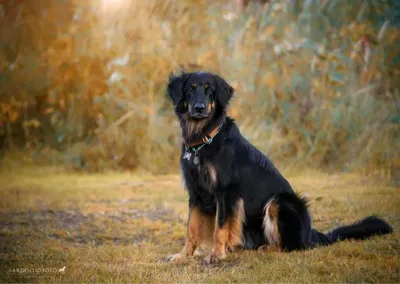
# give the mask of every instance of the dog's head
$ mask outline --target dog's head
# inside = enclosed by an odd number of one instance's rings
[[[233,88],[222,78],[217,75],[206,72],[198,72],[196,73],[185,73],[177,77],[175,76],[170,76],[168,87],[168,93],[174,105],[177,115],[193,122],[197,121],[198,122],[209,119],[218,111],[224,114],[230,100],[233,94]]]

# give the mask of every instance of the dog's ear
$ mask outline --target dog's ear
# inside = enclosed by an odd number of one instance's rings
[[[233,95],[234,91],[234,90],[224,79],[217,75],[214,75],[217,85],[217,91],[216,89],[217,95],[217,100],[220,105],[225,108],[228,104]]]
[[[183,90],[185,79],[186,81],[187,74],[181,74],[180,76],[176,76],[171,73],[169,77],[169,81],[167,91],[168,89],[168,94],[172,101],[175,107],[179,105],[183,99],[184,97]]]

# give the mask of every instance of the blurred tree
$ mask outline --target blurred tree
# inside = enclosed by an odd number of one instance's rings
[[[394,164],[393,152],[397,152],[396,136],[399,132],[399,64],[399,1],[292,0],[288,1],[186,0],[109,1],[72,0],[14,1],[0,1],[0,145],[26,146],[37,157],[42,158],[51,153],[50,161],[88,170],[111,168],[133,169],[139,166],[153,172],[167,172],[177,163],[180,140],[178,126],[165,93],[166,82],[170,71],[203,69],[222,74],[235,88],[237,94],[229,112],[240,122],[242,130],[258,147],[283,163],[296,163],[340,168],[347,164],[372,165]]]

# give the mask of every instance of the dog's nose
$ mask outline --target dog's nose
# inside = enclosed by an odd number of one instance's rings
[[[205,109],[205,104],[201,103],[196,103],[194,106],[194,110],[199,113],[203,112]]]

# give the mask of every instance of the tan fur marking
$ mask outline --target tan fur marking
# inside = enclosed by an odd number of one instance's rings
[[[206,215],[200,211],[200,210],[196,207],[191,210],[189,220],[187,232],[187,243],[196,245],[196,247],[204,242],[210,242],[212,239],[214,228],[215,223],[214,222],[214,217]]]
[[[271,202],[268,208],[268,213],[269,217],[275,219],[273,220],[277,220],[278,218],[278,213],[279,209],[278,205],[274,202]]]
[[[213,234],[215,230],[215,217],[213,216],[206,215],[202,215],[202,225],[201,244],[207,245],[211,246],[213,241]]]
[[[211,184],[212,187],[216,186],[217,182],[217,172],[215,166],[209,163],[205,165],[207,169],[209,176]]]
[[[263,245],[261,246],[256,250],[260,251],[275,252],[280,252],[283,250],[280,247],[272,245]]]
[[[279,208],[278,204],[276,204],[274,200],[270,200],[264,208],[264,221],[263,219],[264,234],[267,239],[270,246],[275,247],[281,248],[281,237],[279,231],[278,222],[279,212]]]
[[[227,221],[222,228],[217,228],[215,232],[215,239],[213,251],[219,258],[224,258],[226,255],[226,246],[228,243],[230,232],[229,227],[230,227],[228,222]]]
[[[190,137],[197,134],[201,132],[208,122],[208,119],[199,120],[199,121],[190,120],[189,118],[189,114],[187,112],[183,117],[183,119],[185,123],[186,133],[187,131],[187,136]],[[190,109],[190,104],[189,107]]]
[[[206,215],[200,211],[196,206],[190,211],[188,224],[187,227],[187,237],[185,245],[182,251],[178,254],[170,256],[168,260],[173,261],[178,260],[189,256],[193,256],[196,250],[200,245],[205,244],[211,244],[214,230],[215,221],[215,217]]]
[[[234,247],[242,244],[242,236],[243,224],[245,221],[245,215],[244,208],[243,199],[238,200],[236,205],[236,209],[233,216],[224,224],[222,228],[218,228],[218,226],[216,223],[215,238],[213,252],[220,258],[225,258],[226,254],[228,248],[234,248]],[[217,209],[217,215],[218,217],[218,207]],[[217,224],[217,217],[216,221]]]
[[[236,210],[233,217],[229,220],[229,229],[230,227],[229,233],[228,246],[230,247],[234,247],[242,244],[243,225],[245,221],[245,217],[244,204],[243,199],[239,199],[241,200],[238,200],[236,206]]]

